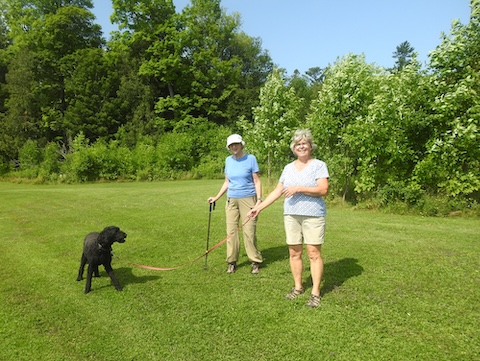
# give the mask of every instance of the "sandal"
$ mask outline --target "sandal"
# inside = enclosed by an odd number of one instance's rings
[[[302,289],[295,289],[295,286],[285,297],[286,299],[293,300],[298,296],[304,293],[304,290]]]
[[[227,273],[230,274],[231,274],[235,273],[236,269],[236,263],[229,263],[228,266]]]
[[[308,307],[313,308],[317,308],[319,305],[322,297],[311,294],[310,298],[306,305]]]

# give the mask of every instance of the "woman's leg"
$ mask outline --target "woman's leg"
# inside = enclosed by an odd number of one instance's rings
[[[307,251],[310,262],[310,267],[312,282],[312,294],[316,296],[320,296],[320,284],[323,276],[324,266],[323,260],[321,254],[321,245],[307,245]]]
[[[263,263],[263,258],[261,254],[257,248],[257,244],[256,229],[257,218],[251,219],[247,221],[247,215],[250,210],[255,206],[255,197],[250,197],[246,198],[239,199],[239,209],[241,220],[243,233],[243,237],[245,249],[250,262],[255,263]]]
[[[291,270],[294,282],[294,288],[297,290],[303,290],[302,279],[303,264],[302,260],[303,246],[304,245],[301,244],[297,245],[289,245],[290,265]]]
[[[226,246],[227,256],[226,260],[229,264],[231,263],[235,263],[238,261],[240,246],[239,241],[238,226],[239,216],[240,216],[238,207],[237,200],[232,198],[228,198],[226,205],[226,220],[227,236],[231,236],[226,240]]]

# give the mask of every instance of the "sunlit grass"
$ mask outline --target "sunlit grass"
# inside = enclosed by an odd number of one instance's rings
[[[259,276],[252,276],[243,248],[238,271],[233,275],[226,275],[224,246],[210,253],[206,271],[204,259],[174,271],[152,271],[134,267],[132,263],[169,267],[186,264],[205,252],[209,211],[206,199],[217,192],[221,181],[148,182],[49,186],[0,183],[0,302],[0,360],[323,360],[475,360],[480,353],[479,328],[480,270],[479,251],[480,227],[477,219],[398,216],[330,207],[327,220],[327,237],[323,252],[326,267],[321,308],[312,310],[305,307],[311,282],[306,271],[304,281],[308,293],[293,303],[282,298],[292,285],[282,221],[282,204],[278,202],[262,213],[258,226],[259,246],[266,260]],[[89,231],[100,230],[109,225],[118,225],[128,233],[127,243],[115,245],[113,266],[125,291],[116,292],[102,268],[102,278],[94,279],[91,293],[83,295],[84,282],[76,282],[83,238]],[[225,238],[223,198],[212,213],[210,247]]]

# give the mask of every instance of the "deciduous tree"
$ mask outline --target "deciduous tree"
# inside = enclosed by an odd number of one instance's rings
[[[334,191],[346,200],[347,197],[354,198],[355,176],[357,175],[358,159],[360,150],[356,145],[356,133],[358,125],[365,121],[368,114],[368,110],[379,88],[379,77],[382,69],[366,63],[364,56],[348,54],[335,62],[325,73],[325,80],[318,94],[318,98],[313,100],[309,116],[307,118],[307,125],[312,131],[318,143],[318,156],[327,162],[332,176],[332,195]]]
[[[444,34],[441,43],[431,54],[431,66],[433,73],[433,83],[437,92],[434,103],[435,115],[433,119],[435,126],[435,135],[430,139],[428,155],[418,165],[416,169],[418,178],[429,190],[434,192],[438,189],[442,192],[452,197],[461,196],[475,197],[478,202],[480,191],[480,65],[478,55],[480,51],[480,0],[471,0],[471,11],[470,22],[465,26],[458,21],[454,21],[449,35]]]
[[[281,71],[277,69],[269,76],[267,81],[260,91],[260,104],[253,110],[254,118],[253,126],[245,126],[245,122],[243,123],[247,141],[251,150],[258,158],[259,162],[267,165],[267,171],[269,180],[271,179],[272,171],[279,171],[285,164],[290,159],[291,151],[289,147],[293,131],[302,124],[299,120],[301,104],[301,100],[296,94],[294,88],[285,86],[285,80]]]

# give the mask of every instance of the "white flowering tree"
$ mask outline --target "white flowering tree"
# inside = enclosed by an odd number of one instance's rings
[[[434,103],[435,112],[432,119],[436,133],[430,140],[428,155],[417,165],[415,170],[418,181],[428,190],[432,192],[439,191],[451,197],[465,196],[479,199],[480,189],[480,64],[478,55],[480,51],[480,0],[470,0],[471,12],[470,21],[466,26],[454,20],[450,35],[443,34],[442,43],[430,54],[431,66],[434,74],[433,81],[437,93]]]
[[[379,80],[381,76],[381,69],[375,65],[366,63],[364,55],[349,54],[337,60],[326,72],[325,80],[316,98],[312,102],[310,110],[306,120],[307,126],[312,132],[318,146],[317,156],[327,162],[330,175],[330,193],[341,195],[343,199],[353,196],[355,184],[355,177],[357,170],[360,150],[363,144],[358,145],[358,128],[362,126],[379,87]],[[371,127],[371,131],[375,132],[377,130]]]
[[[272,73],[263,87],[260,92],[260,104],[253,111],[254,120],[253,124],[248,124],[244,121],[240,124],[243,129],[245,138],[250,151],[256,156],[260,164],[267,166],[268,178],[271,181],[272,171],[280,171],[290,158],[291,152],[289,147],[292,134],[300,126],[299,114],[301,107],[302,99],[297,96],[293,88],[285,86],[285,81],[280,70],[276,69]]]

